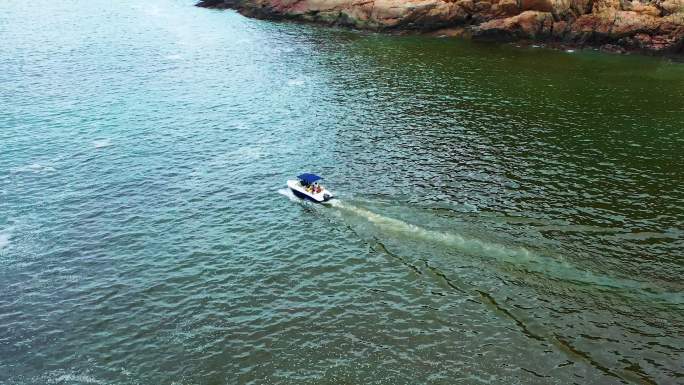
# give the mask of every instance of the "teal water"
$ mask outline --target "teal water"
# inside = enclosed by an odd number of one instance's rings
[[[682,383],[684,375],[684,64],[658,58],[603,55],[592,51],[565,52],[413,36],[391,36],[247,19],[237,14],[196,8],[187,0],[116,1],[7,1],[0,6],[0,384],[419,384],[555,384]],[[302,203],[285,191],[285,180],[303,171],[320,173],[340,199],[328,207]]]

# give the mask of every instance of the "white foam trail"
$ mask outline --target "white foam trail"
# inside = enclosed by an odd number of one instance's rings
[[[305,84],[305,80],[301,79],[291,79],[287,81],[287,84],[290,86],[301,86]]]
[[[0,232],[0,251],[1,251],[6,247],[9,245],[10,241],[11,235],[8,231],[9,230],[4,230],[6,231]]]
[[[39,163],[34,163],[29,165],[12,169],[12,171],[16,173],[27,172],[28,172],[38,173],[56,171],[54,170],[56,169],[50,166],[46,166]]]
[[[148,15],[155,16],[161,16],[162,14],[161,10],[160,8],[156,6],[151,6],[153,7],[145,8],[143,9],[144,13]]]
[[[524,259],[530,261],[538,260],[538,257],[524,248],[512,248],[497,244],[483,241],[478,239],[466,237],[456,233],[444,232],[431,230],[396,219],[384,216],[356,206],[346,204],[339,200],[332,200],[331,206],[347,211],[351,212],[366,219],[375,225],[387,231],[398,233],[402,233],[428,241],[437,242],[456,248],[464,252],[473,253],[494,257],[500,259],[504,259],[514,257],[518,260]]]
[[[301,202],[302,200],[295,196],[290,189],[286,188],[283,188],[278,190],[278,193],[287,197],[292,201],[295,202]]]
[[[616,289],[640,290],[642,294],[652,295],[644,289],[654,289],[644,282],[596,274],[589,271],[581,270],[562,259],[542,255],[531,252],[523,247],[511,247],[474,238],[470,238],[456,233],[429,230],[400,220],[380,215],[369,210],[345,203],[339,200],[331,200],[330,205],[341,210],[349,212],[366,219],[371,223],[387,232],[393,232],[431,242],[438,242],[467,254],[474,254],[495,259],[522,267],[526,270],[569,281],[581,282]],[[678,304],[682,303],[681,296],[677,299],[673,300],[670,293],[653,294],[653,299]]]
[[[84,374],[75,374],[70,373],[66,374],[63,374],[55,379],[55,383],[75,383],[96,384],[104,384],[104,382],[98,379],[88,375]]]
[[[103,148],[108,147],[112,145],[112,143],[109,139],[105,139],[103,140],[99,140],[93,141],[93,146],[96,148]]]

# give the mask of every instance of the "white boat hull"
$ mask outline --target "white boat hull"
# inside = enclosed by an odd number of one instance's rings
[[[326,189],[321,186],[321,191],[317,193],[307,191],[305,187],[301,185],[300,181],[296,180],[288,180],[287,183],[289,189],[297,196],[303,199],[307,199],[318,203],[322,203],[327,201],[333,198],[333,195]]]

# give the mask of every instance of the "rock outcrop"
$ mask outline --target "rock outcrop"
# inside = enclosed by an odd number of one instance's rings
[[[443,31],[447,34],[466,35],[477,39],[550,41],[574,45],[602,46],[612,51],[635,50],[656,53],[684,53],[684,0],[462,0],[202,0],[197,6],[216,8],[233,8],[247,16],[270,19],[291,19],[374,30],[388,30]]]

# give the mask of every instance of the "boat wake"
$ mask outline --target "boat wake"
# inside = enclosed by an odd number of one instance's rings
[[[651,300],[669,304],[682,305],[684,301],[676,296],[674,292],[665,291],[648,283],[627,278],[614,277],[581,269],[565,260],[563,256],[558,255],[554,256],[537,253],[524,247],[510,246],[453,232],[432,230],[397,219],[385,216],[355,205],[347,203],[338,199],[330,200],[330,206],[341,211],[349,213],[364,219],[384,233],[393,233],[404,238],[410,238],[430,243],[438,243],[465,255],[475,256],[481,258],[493,259],[503,264],[509,268],[528,274],[537,274],[548,279],[578,284],[582,286],[588,285],[600,287],[610,290],[618,290],[625,295],[639,293],[641,297],[647,297]]]
[[[0,230],[0,252],[1,254],[2,250],[10,244],[11,234],[11,228],[9,228],[4,230]]]
[[[32,164],[20,167],[15,167],[17,168],[10,169],[10,172],[17,173],[45,173],[57,171],[53,166],[46,165],[39,163],[32,163]]]
[[[306,203],[306,201],[295,196],[293,192],[288,188],[283,188],[278,190],[278,193],[288,198],[290,201],[295,202]]]
[[[448,246],[453,247],[464,253],[495,257],[499,259],[505,259],[514,257],[518,260],[522,260],[535,261],[540,259],[537,255],[524,248],[512,248],[499,244],[488,242],[475,238],[470,238],[456,233],[432,230],[397,219],[381,215],[364,208],[349,204],[339,200],[331,200],[331,206],[354,214],[364,218],[369,222],[378,227],[390,232],[399,233],[431,242],[438,242]]]
[[[94,148],[99,149],[108,147],[112,146],[112,143],[110,139],[102,139],[100,140],[96,140],[92,143]]]
[[[654,287],[648,283],[627,278],[614,277],[582,269],[570,263],[561,255],[549,255],[533,251],[521,246],[511,246],[450,231],[433,230],[398,219],[383,215],[339,199],[333,199],[325,203],[341,214],[347,213],[366,221],[376,228],[382,234],[398,236],[402,239],[411,239],[433,244],[439,244],[466,256],[473,256],[480,260],[485,259],[495,260],[503,267],[528,274],[535,274],[537,278],[544,277],[548,279],[574,284],[595,286],[610,290],[618,290],[624,294],[640,292],[642,297],[647,297],[655,301],[682,306],[684,301],[666,289]],[[297,197],[287,187],[277,191],[292,201],[307,204],[308,202]]]

